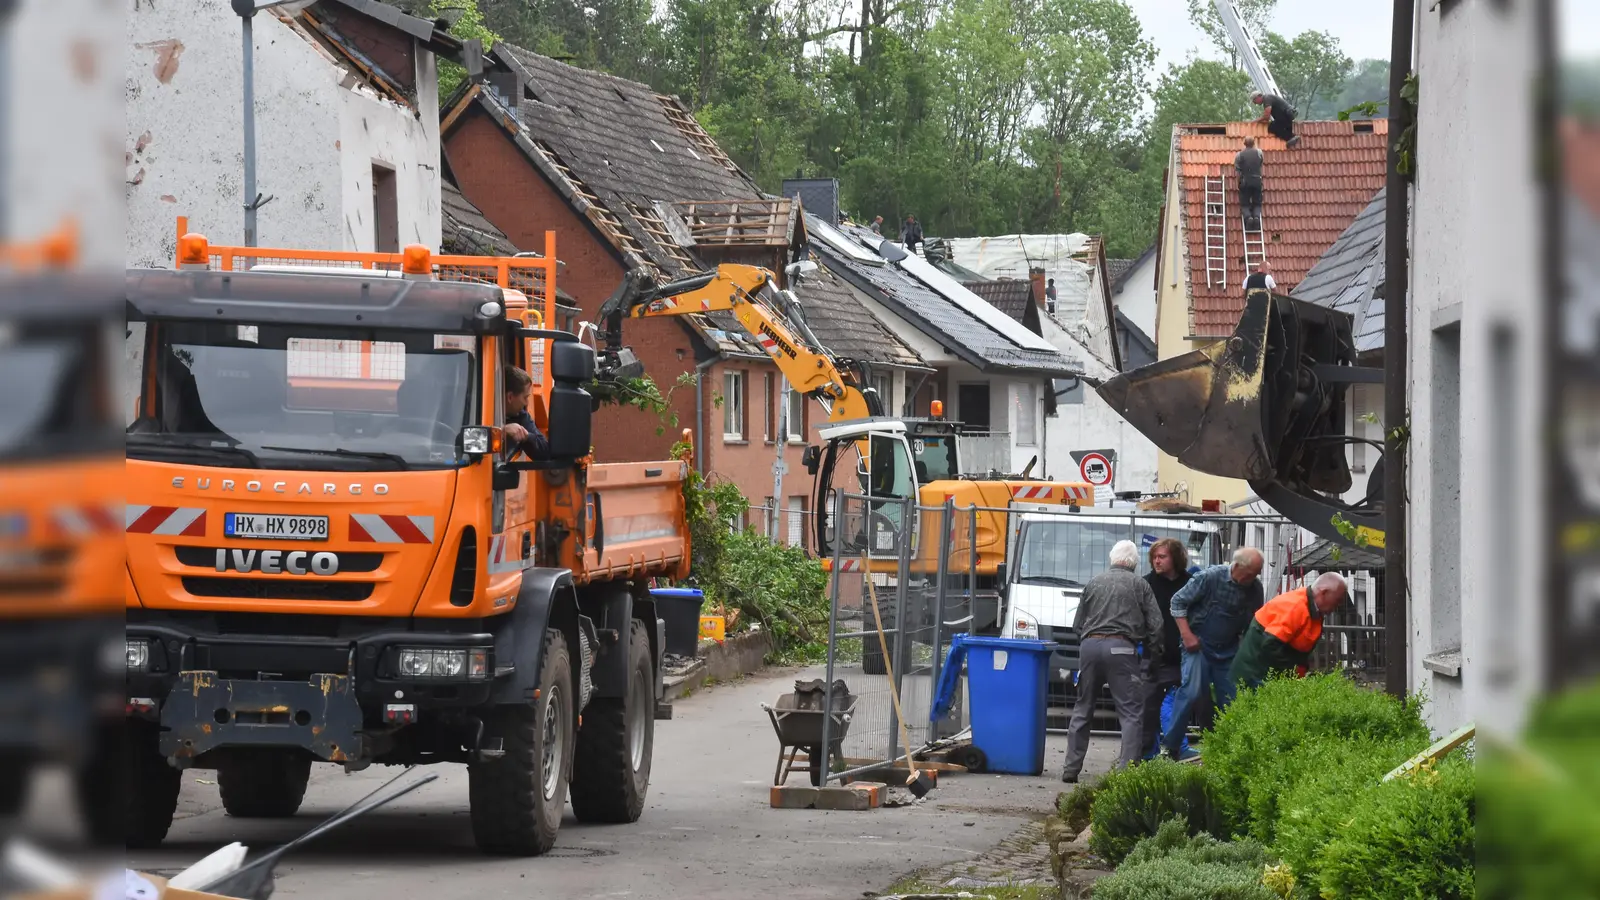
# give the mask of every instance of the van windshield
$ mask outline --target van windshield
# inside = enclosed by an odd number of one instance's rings
[[[184,461],[204,465],[362,471],[453,467],[460,464],[455,441],[462,427],[477,418],[473,336],[384,329],[351,329],[297,325],[253,325],[161,322],[138,384],[150,387],[153,396],[139,396],[137,417],[126,430],[129,457]]]
[[[1148,574],[1148,549],[1158,540],[1169,537],[1181,540],[1188,550],[1191,565],[1210,565],[1215,555],[1216,535],[1214,531],[1167,527],[1149,527],[1122,519],[1093,520],[1082,516],[1064,516],[1059,518],[1024,522],[1018,536],[1017,578],[1018,582],[1080,587],[1109,568],[1109,552],[1119,540],[1133,540],[1140,548],[1139,574]]]

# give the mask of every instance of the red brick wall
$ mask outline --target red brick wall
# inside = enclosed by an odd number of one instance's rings
[[[556,231],[556,254],[564,264],[557,274],[558,285],[573,297],[589,321],[621,281],[624,271],[612,247],[598,236],[588,221],[576,213],[497,124],[478,107],[465,114],[444,140],[444,149],[463,194],[520,248],[543,251],[545,230]],[[695,372],[694,338],[682,321],[664,320],[630,320],[625,326],[624,337],[663,392],[668,394],[679,425],[670,427],[654,414],[630,408],[606,407],[595,417],[594,438],[597,461],[624,461],[666,458],[683,428],[693,428],[708,471],[734,482],[757,505],[771,492],[773,449],[762,440],[762,407],[753,402],[747,407],[754,438],[743,445],[723,443],[722,412],[712,401],[721,390],[723,366],[747,370],[747,392],[757,401],[764,371],[777,371],[772,365],[753,360],[714,364],[707,372],[703,422],[695,422],[695,385],[673,388],[682,374]],[[784,488],[787,495],[809,495],[809,480],[800,464],[800,447],[790,451],[790,470]]]

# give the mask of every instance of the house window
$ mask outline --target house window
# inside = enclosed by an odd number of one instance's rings
[[[980,433],[987,433],[991,431],[990,388],[987,382],[957,385],[957,415],[968,431]]]
[[[726,441],[744,441],[745,405],[744,373],[740,371],[729,371],[724,373],[723,403],[724,436]]]
[[[791,496],[788,503],[787,518],[787,535],[786,540],[789,545],[798,547],[804,545],[806,502],[806,496]]]
[[[397,182],[395,169],[375,162],[372,167],[374,242],[375,251],[382,253],[395,253],[399,251],[399,236]]]
[[[764,425],[763,438],[768,443],[774,443],[777,430],[775,421],[776,415],[776,407],[774,403],[774,374],[766,371],[763,375],[763,401]]]
[[[795,390],[791,387],[787,394],[788,400],[787,423],[786,422],[787,438],[790,442],[804,442],[806,431],[805,414],[806,410],[805,403],[806,397],[802,392]]]
[[[886,414],[891,415],[895,414],[896,407],[893,396],[893,377],[889,374],[882,374],[872,376],[872,385],[878,395]]]
[[[1037,415],[1039,406],[1037,385],[1031,382],[1021,382],[1014,386],[1016,422],[1014,431],[1017,446],[1034,446],[1037,441]]]

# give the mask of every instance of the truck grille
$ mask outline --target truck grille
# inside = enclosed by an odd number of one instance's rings
[[[376,571],[382,563],[384,553],[339,551],[339,572],[344,573],[364,573]],[[215,571],[216,552],[221,548],[192,546],[175,546],[174,550],[179,563],[186,566]]]
[[[185,590],[194,596],[205,597],[252,599],[357,601],[368,599],[374,591],[374,582],[284,579],[280,578],[235,578],[184,576],[182,582]]]

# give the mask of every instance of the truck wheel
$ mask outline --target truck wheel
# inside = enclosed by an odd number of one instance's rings
[[[646,631],[641,620],[633,620],[630,631],[628,681],[625,698],[595,698],[585,711],[583,727],[578,731],[571,800],[576,817],[582,822],[627,823],[636,821],[642,813],[648,788],[653,744],[653,728],[655,709],[654,674]]]
[[[566,802],[574,748],[575,695],[566,640],[560,630],[550,629],[546,633],[538,699],[527,704],[500,708],[492,715],[493,728],[489,733],[504,740],[504,756],[469,764],[469,792],[472,829],[477,846],[485,853],[527,856],[542,855],[554,845]]]
[[[97,847],[121,847],[124,841],[123,824],[120,817],[124,808],[124,787],[121,781],[121,774],[116,762],[125,740],[124,734],[131,736],[132,730],[119,725],[103,727],[96,732],[90,752],[73,773],[75,798],[80,820],[91,845]]]
[[[264,749],[235,749],[218,761],[218,782],[222,803],[228,815],[237,818],[285,818],[295,815],[305,795],[311,767],[311,757],[294,751]]]
[[[887,669],[884,656],[878,642],[876,634],[869,633],[863,640],[862,670],[865,675],[887,675]]]
[[[123,746],[124,840],[127,847],[136,849],[156,847],[163,841],[172,823],[181,784],[181,772],[167,763],[158,748],[158,727],[146,722],[130,722]]]

